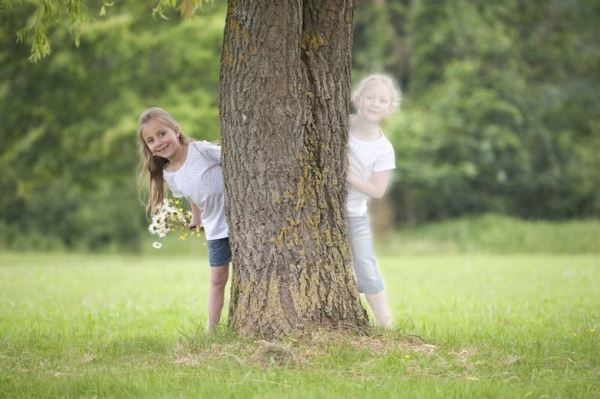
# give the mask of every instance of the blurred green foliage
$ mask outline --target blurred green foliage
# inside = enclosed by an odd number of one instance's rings
[[[205,15],[183,21],[175,14],[166,19],[152,17],[152,3],[117,3],[108,10],[106,17],[91,19],[81,27],[78,48],[68,28],[59,26],[48,32],[54,53],[36,63],[29,62],[30,48],[15,41],[16,32],[28,23],[30,10],[25,7],[4,8],[0,53],[0,143],[0,193],[0,247],[49,249],[65,247],[97,250],[109,247],[139,250],[146,223],[136,183],[138,157],[137,140],[137,116],[148,106],[159,105],[169,110],[181,124],[184,132],[195,137],[213,140],[219,137],[217,102],[220,52],[225,8],[217,5],[204,7]]]
[[[598,24],[600,4],[592,0],[562,1],[549,0],[488,2],[472,1],[383,0],[359,3],[356,11],[353,81],[378,70],[394,75],[404,90],[403,110],[388,121],[384,129],[396,146],[398,168],[390,192],[399,223],[418,223],[471,214],[493,212],[528,218],[562,219],[600,216],[600,104]],[[183,20],[177,11],[167,7],[154,14],[156,3],[86,3],[90,18],[65,19],[65,24],[42,26],[49,36],[52,53],[33,64],[29,58],[43,47],[32,48],[36,33],[34,13],[36,1],[0,1],[0,248],[137,249],[146,244],[144,211],[136,185],[137,149],[136,126],[138,114],[147,106],[158,105],[171,111],[186,133],[198,138],[219,139],[218,96],[219,60],[225,13],[224,1],[208,2],[197,17]]]
[[[526,218],[543,218],[554,219],[596,217],[600,215],[600,103],[600,50],[597,20],[600,16],[600,3],[592,0],[570,1],[535,0],[526,2],[511,0],[501,2],[401,0],[397,1],[359,2],[354,54],[355,81],[374,70],[390,73],[400,82],[404,92],[403,109],[387,125],[385,130],[396,146],[398,170],[392,192],[399,220],[412,223],[484,212],[499,212]]]

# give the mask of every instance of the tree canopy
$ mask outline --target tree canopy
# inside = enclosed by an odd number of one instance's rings
[[[495,211],[530,218],[600,217],[600,133],[600,87],[597,67],[600,57],[597,22],[600,6],[593,0],[558,2],[548,0],[488,2],[391,0],[358,3],[355,16],[353,81],[375,70],[390,73],[401,83],[404,92],[403,109],[384,128],[396,146],[398,168],[391,190],[398,221],[421,222],[479,212]],[[225,11],[221,1],[206,4],[197,18],[182,19],[179,15],[192,13],[198,3],[164,1],[152,4],[120,2],[97,4],[75,1],[5,1],[0,2],[0,141],[0,192],[0,246],[17,248],[63,246],[96,249],[113,245],[136,250],[144,233],[145,218],[135,185],[136,155],[135,119],[143,107],[158,104],[170,110],[192,136],[210,139],[219,138],[217,99],[220,55]]]

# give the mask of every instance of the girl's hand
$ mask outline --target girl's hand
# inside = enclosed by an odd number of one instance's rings
[[[355,180],[358,178],[359,172],[358,174],[358,169],[355,164],[355,162],[352,157],[348,153],[348,160],[347,181],[351,183],[351,179]]]
[[[196,213],[192,212],[192,217],[190,221],[186,226],[188,229],[197,231],[202,230],[203,226],[201,218],[197,212]]]
[[[191,221],[187,226],[188,229],[192,230],[196,230],[198,231],[202,229],[203,227],[202,223],[200,222]]]
[[[354,185],[356,182],[360,180],[360,179],[350,171],[348,171],[346,180],[347,180],[348,183],[350,183],[350,185]]]
[[[202,225],[201,211],[199,207],[194,203],[190,201],[191,212],[192,214],[191,220],[187,227],[190,229],[200,230],[203,226]]]

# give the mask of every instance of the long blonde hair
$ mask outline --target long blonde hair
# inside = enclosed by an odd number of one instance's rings
[[[142,136],[142,132],[147,123],[152,120],[156,119],[166,126],[180,133],[178,141],[182,144],[188,144],[193,141],[184,135],[175,119],[165,110],[159,107],[150,107],[143,111],[139,118],[138,123],[139,152],[140,160],[140,172],[138,178],[138,182],[141,186],[147,175],[149,179],[149,194],[146,205],[146,210],[153,213],[162,203],[165,197],[165,185],[163,175],[163,171],[168,161],[167,159],[153,155]]]

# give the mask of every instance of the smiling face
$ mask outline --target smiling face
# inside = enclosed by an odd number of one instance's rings
[[[392,112],[392,92],[383,82],[376,81],[365,88],[357,99],[358,116],[366,119],[372,122],[378,123]]]
[[[152,118],[143,126],[140,135],[152,155],[164,158],[170,160],[183,149],[182,145],[180,141],[180,130],[176,127],[172,127],[164,123],[158,118]]]

